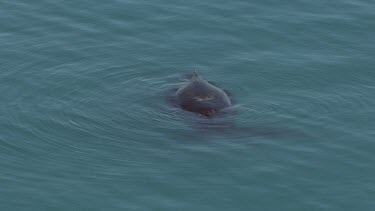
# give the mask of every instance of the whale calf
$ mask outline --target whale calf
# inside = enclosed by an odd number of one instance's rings
[[[211,117],[223,109],[232,106],[232,101],[228,94],[223,90],[216,86],[201,78],[195,70],[193,75],[189,81],[185,84],[180,87],[176,92],[176,96],[177,104],[184,110],[200,114],[207,117]]]

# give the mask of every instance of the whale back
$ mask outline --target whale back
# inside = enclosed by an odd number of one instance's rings
[[[221,110],[227,107],[231,107],[231,101],[228,95],[221,89],[206,81],[199,77],[195,71],[190,81],[178,89],[176,93],[178,104],[185,110],[201,114],[205,116],[211,116]]]

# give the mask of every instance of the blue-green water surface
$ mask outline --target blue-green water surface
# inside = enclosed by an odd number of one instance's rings
[[[174,1],[170,0],[89,0],[66,1],[36,0],[2,0],[0,7],[0,210],[136,210],[185,211],[251,210],[262,211],[353,210],[370,211],[375,209],[375,2],[371,0],[319,0],[315,1],[237,0]],[[166,99],[169,91],[183,82],[184,77],[195,69],[207,80],[213,81],[230,91],[235,99],[235,114],[228,117],[236,125],[221,131],[214,127],[219,118],[207,119],[172,106]]]

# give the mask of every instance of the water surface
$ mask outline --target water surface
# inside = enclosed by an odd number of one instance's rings
[[[0,113],[0,210],[289,210],[370,210],[374,208],[375,185],[374,176],[375,64],[375,2],[366,0],[298,1],[252,1],[238,0],[176,1],[166,0],[156,1],[122,0],[36,1],[15,0],[0,2]],[[237,127],[234,131],[210,133],[210,121],[172,106],[164,99],[168,91],[182,82],[185,74],[191,73],[195,69],[207,79],[229,90],[235,96],[238,113],[230,117]],[[281,135],[267,132],[275,130],[287,132]],[[203,121],[207,127],[202,130],[198,123]]]

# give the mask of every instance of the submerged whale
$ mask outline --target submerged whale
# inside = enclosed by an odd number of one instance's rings
[[[188,120],[193,120],[194,125],[197,129],[214,134],[217,132],[235,135],[238,137],[242,137],[247,138],[253,136],[281,136],[293,134],[300,135],[302,134],[297,131],[292,131],[286,128],[279,128],[272,126],[268,126],[264,128],[258,126],[250,127],[238,125],[235,124],[235,116],[232,114],[238,114],[237,106],[233,106],[234,103],[231,95],[225,90],[220,88],[211,82],[204,80],[195,72],[187,81],[176,89],[171,89],[168,95],[168,99],[173,105],[183,109],[184,110],[204,116],[209,118],[190,119]],[[211,118],[215,116],[216,114],[218,118]]]
[[[211,117],[223,109],[232,106],[232,101],[227,92],[212,84],[198,76],[196,70],[190,80],[176,91],[176,97],[177,103],[181,108],[185,110],[203,115],[207,117]]]

